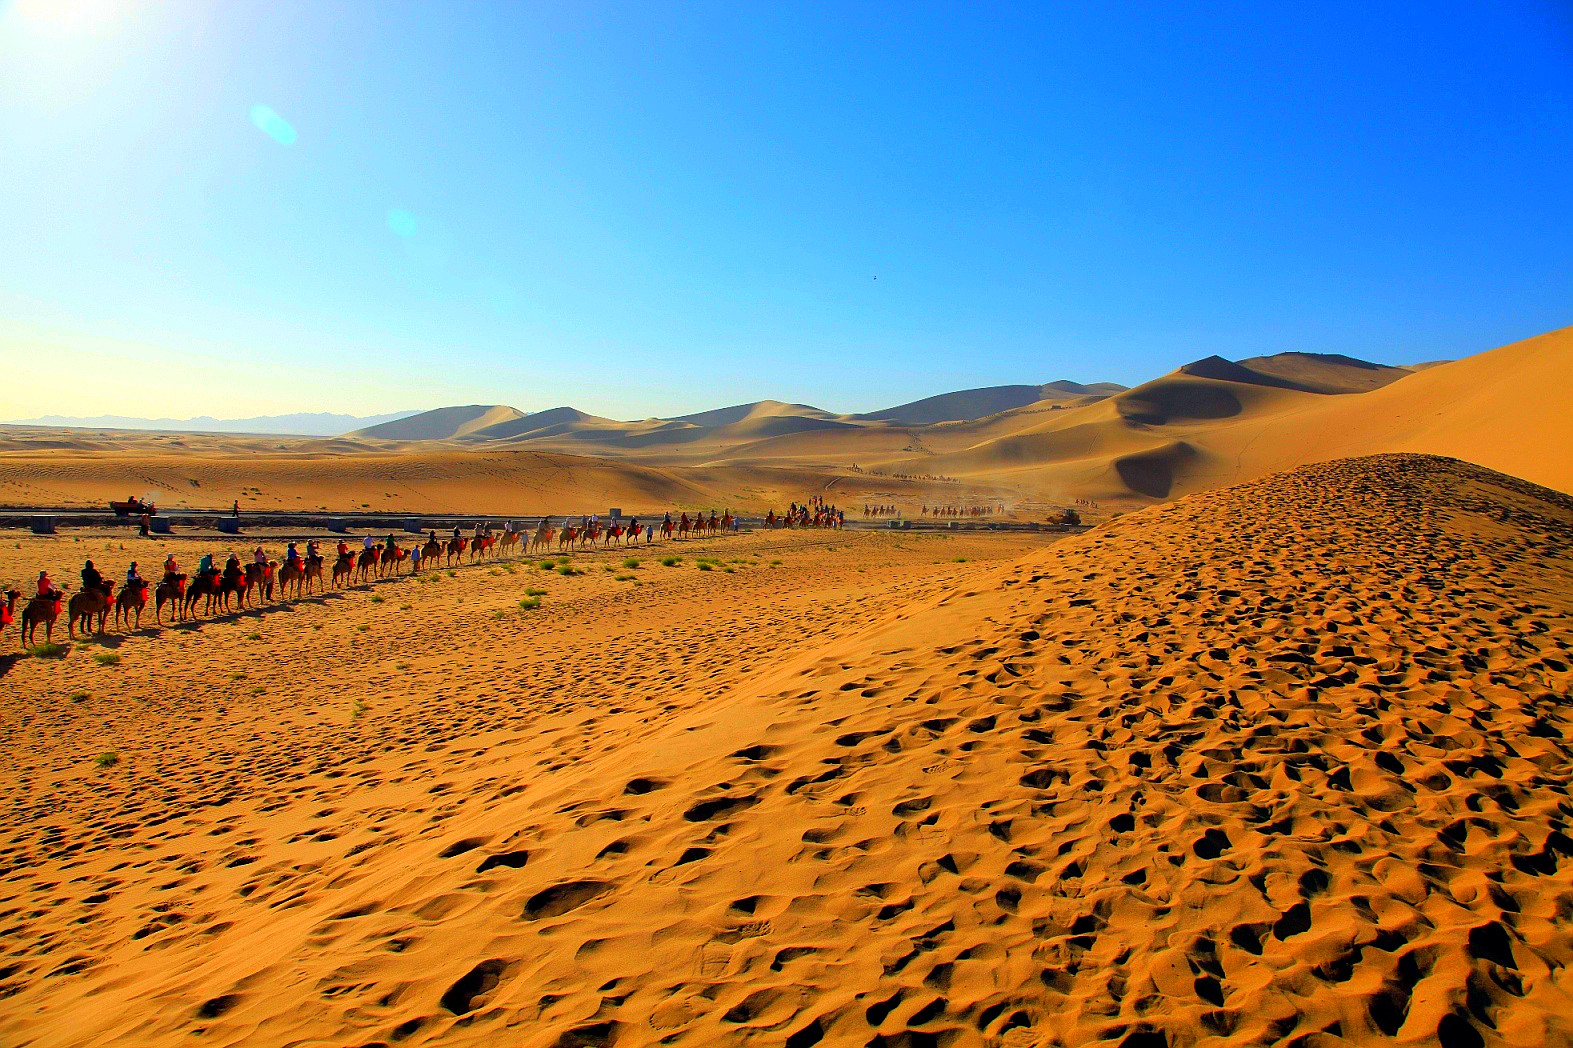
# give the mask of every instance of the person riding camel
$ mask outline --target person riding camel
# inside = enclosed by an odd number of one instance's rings
[[[285,555],[285,565],[298,566],[301,558],[294,541],[288,543]]]
[[[430,529],[429,536],[429,543],[437,543],[438,541],[434,528]]]
[[[369,534],[363,537],[363,550],[371,550],[374,543],[371,535]]]
[[[142,588],[146,585],[139,575],[138,565],[136,561],[132,561],[126,572],[126,576],[125,589],[133,591],[137,589]]]
[[[85,561],[84,567],[80,573],[84,590],[102,587],[103,576],[95,567],[91,559]]]
[[[338,542],[336,551],[339,558],[345,558],[349,556],[349,549],[346,541],[342,539]]]
[[[173,586],[178,582],[179,566],[175,557],[172,553],[167,556],[163,566],[166,582]]]
[[[231,552],[228,556],[222,574],[226,582],[233,583],[237,582],[243,574],[239,559],[235,553]]]
[[[397,550],[394,533],[390,532],[385,541],[384,548],[388,550]]]
[[[216,576],[218,572],[213,563],[213,557],[211,553],[202,555],[199,561],[198,574],[199,579],[205,576]]]
[[[306,559],[308,563],[313,562],[319,562],[322,560],[316,539],[307,540],[306,555]]]
[[[483,525],[479,522],[477,522],[474,527],[474,539],[478,542],[483,538],[484,534]]]
[[[452,529],[452,533],[451,538],[458,541],[461,537],[461,527],[457,524],[455,524]]]
[[[64,595],[62,591],[54,585],[46,571],[40,571],[37,581],[37,596],[41,598],[58,600]]]
[[[267,558],[264,550],[260,545],[254,549],[253,558],[253,563],[259,566],[265,567],[267,562]]]

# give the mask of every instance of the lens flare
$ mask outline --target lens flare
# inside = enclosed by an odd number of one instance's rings
[[[406,239],[415,237],[419,230],[419,223],[415,216],[407,211],[400,209],[393,209],[387,213],[387,225],[398,236]]]
[[[250,108],[250,121],[260,130],[281,145],[291,145],[296,141],[297,135],[295,127],[269,106],[258,104]]]

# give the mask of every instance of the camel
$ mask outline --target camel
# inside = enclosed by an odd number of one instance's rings
[[[304,565],[299,559],[286,561],[278,570],[278,591],[281,599],[287,599],[292,586],[296,597],[300,596],[305,573]]]
[[[4,593],[5,602],[0,605],[0,630],[14,622],[16,605],[21,594],[19,590],[13,588]]]
[[[172,580],[167,577],[158,584],[155,591],[155,621],[162,625],[161,615],[163,606],[167,603],[172,604],[172,622],[180,615],[184,601],[187,576],[182,572]]]
[[[242,593],[243,600],[249,596],[258,603],[273,600],[274,578],[272,561],[260,564],[255,562],[245,565],[245,587]]]
[[[135,628],[140,630],[140,617],[147,601],[148,593],[148,586],[145,580],[139,580],[124,587],[116,597],[114,602],[116,629],[122,629],[122,619],[125,626],[131,626],[133,612],[135,617]]]
[[[470,557],[472,564],[487,556],[496,540],[492,535],[485,535],[471,540]]]
[[[371,570],[377,566],[383,545],[379,543],[371,547],[364,548],[357,559],[356,568],[356,575],[359,582],[364,583],[369,581]]]
[[[204,614],[211,614],[214,602],[220,591],[220,578],[216,572],[203,572],[186,588],[183,605],[183,616],[188,618],[193,615],[197,600],[205,598]]]
[[[248,589],[248,576],[244,571],[237,571],[233,573],[225,572],[220,578],[218,595],[223,613],[228,613],[231,609],[231,598],[234,598],[238,609],[244,609],[247,603]]]
[[[96,634],[104,633],[107,616],[113,602],[112,593],[114,585],[112,581],[106,580],[98,585],[85,588],[68,599],[68,635],[75,640],[75,627],[78,621],[83,621],[85,633],[92,628],[95,616],[97,620]]]
[[[672,540],[674,531],[674,523],[669,519],[663,520],[661,529],[663,540]]]
[[[498,551],[499,555],[507,555],[512,550],[514,546],[519,545],[521,540],[521,532],[512,530],[506,530],[501,535],[498,541]]]
[[[461,537],[455,537],[446,544],[446,556],[447,564],[450,568],[457,562],[462,563],[462,556],[468,546],[468,540]]]
[[[336,559],[333,569],[332,579],[333,585],[337,587],[342,584],[348,584],[355,569],[355,559],[352,554],[346,553],[341,555]]]
[[[30,600],[23,612],[21,632],[21,642],[24,647],[31,647],[36,642],[36,627],[41,621],[46,626],[46,643],[52,640],[52,628],[60,613],[60,606],[64,599],[64,593],[58,591],[52,596],[36,596]]]
[[[571,526],[565,526],[559,534],[557,544],[559,552],[565,548],[571,546],[578,537],[578,529]]]
[[[423,562],[434,566],[436,559],[442,555],[443,551],[443,544],[433,537],[422,546],[422,558]]]
[[[325,590],[323,575],[323,556],[307,556],[305,563],[305,568],[303,581],[305,593],[310,596],[314,582],[318,590]],[[272,562],[270,562],[269,589],[271,597],[271,582]]]
[[[382,550],[379,559],[379,577],[385,573],[390,572],[397,574],[399,565],[409,557],[408,550],[400,548],[395,545]]]
[[[552,540],[556,532],[544,518],[541,524],[532,537],[529,547],[530,552],[542,550],[550,550]]]

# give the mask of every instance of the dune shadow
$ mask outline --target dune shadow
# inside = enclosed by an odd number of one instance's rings
[[[1173,420],[1197,419],[1212,420],[1233,417],[1241,413],[1244,405],[1231,390],[1210,386],[1176,382],[1172,383],[1154,383],[1139,395],[1120,398],[1117,402],[1119,413],[1127,422],[1156,426],[1164,425]]]

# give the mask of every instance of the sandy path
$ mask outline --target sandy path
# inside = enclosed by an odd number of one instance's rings
[[[1314,467],[1139,513],[1043,550],[991,540],[823,537],[732,575],[646,567],[654,591],[590,573],[553,641],[506,611],[524,577],[480,574],[396,588],[422,598],[414,633],[390,586],[262,618],[265,641],[246,641],[247,622],[207,626],[171,658],[169,637],[124,647],[120,696],[72,705],[61,697],[76,663],[18,662],[6,678],[6,992],[0,1015],[19,1043],[204,1043],[837,1044],[1442,1044],[1565,1044],[1572,1038],[1573,880],[1567,699],[1573,684],[1573,501],[1521,482],[1446,460],[1386,457]],[[86,758],[113,746],[127,759],[96,771]],[[239,682],[215,672],[238,663],[254,668]]]

